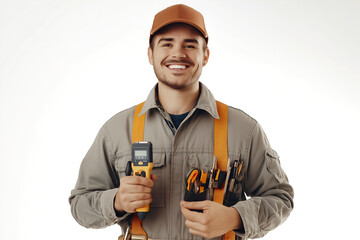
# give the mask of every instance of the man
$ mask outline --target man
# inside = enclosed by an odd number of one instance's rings
[[[232,165],[237,161],[242,164],[238,177],[239,182],[234,193],[236,200],[230,207],[208,200],[195,202],[183,201],[185,189],[185,178],[191,169],[210,170],[213,162],[214,122],[219,116],[215,101],[211,93],[199,80],[202,70],[209,58],[209,50],[207,46],[208,37],[202,15],[194,9],[184,5],[174,5],[158,13],[155,17],[150,36],[150,45],[148,51],[149,60],[159,81],[150,93],[139,115],[146,114],[144,134],[144,139],[152,143],[154,167],[151,179],[137,176],[126,176],[126,163],[131,160],[132,128],[135,106],[117,114],[102,127],[89,151],[82,162],[77,183],[69,199],[73,216],[83,227],[100,228],[119,223],[125,231],[130,223],[132,214],[138,208],[150,204],[150,210],[141,225],[150,239],[197,239],[208,238],[221,239],[221,235],[234,230],[237,239],[261,237],[284,221],[293,209],[293,188],[289,185],[286,175],[280,167],[278,155],[270,146],[266,136],[257,122],[241,111],[231,107],[228,108],[228,155]],[[246,199],[245,194],[251,198]]]

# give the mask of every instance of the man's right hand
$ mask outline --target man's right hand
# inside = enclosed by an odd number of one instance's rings
[[[156,175],[151,175],[151,179],[137,176],[127,176],[120,179],[120,186],[116,195],[114,205],[116,211],[120,213],[125,212],[131,213],[135,212],[137,208],[143,207],[151,203],[152,201],[151,191],[153,186],[156,179]]]

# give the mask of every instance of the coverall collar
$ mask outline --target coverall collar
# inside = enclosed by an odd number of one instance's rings
[[[195,108],[200,109],[201,109],[207,112],[213,117],[219,120],[219,116],[217,111],[216,102],[214,97],[210,91],[205,85],[200,82],[199,81],[200,87],[200,95],[196,105],[195,104]],[[162,107],[158,101],[157,92],[157,83],[152,89],[149,94],[145,103],[139,115],[139,116],[145,113],[149,110],[153,108],[158,108],[162,109]]]

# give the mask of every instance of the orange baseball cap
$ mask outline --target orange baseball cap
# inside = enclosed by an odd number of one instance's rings
[[[150,34],[150,42],[153,35],[160,29],[170,24],[175,23],[185,23],[190,25],[194,27],[201,32],[207,43],[208,41],[208,35],[205,26],[204,19],[201,13],[194,9],[190,7],[183,4],[178,4],[169,7],[159,12],[155,15],[153,23]]]

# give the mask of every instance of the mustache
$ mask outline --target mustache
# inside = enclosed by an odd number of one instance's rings
[[[162,63],[165,65],[175,64],[179,64],[194,65],[192,61],[191,60],[187,58],[182,58],[184,59],[172,59],[166,60]]]

